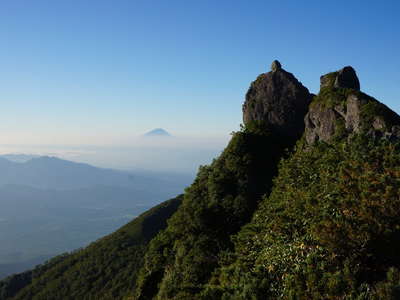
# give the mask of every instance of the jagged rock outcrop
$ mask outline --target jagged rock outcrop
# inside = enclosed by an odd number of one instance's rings
[[[243,106],[243,120],[246,125],[253,122],[262,122],[272,131],[286,138],[292,138],[296,139],[301,136],[304,130],[304,117],[307,112],[308,106],[312,97],[307,88],[302,85],[292,74],[284,70],[279,62],[275,60],[272,64],[270,72],[259,75],[257,79],[252,83],[246,95],[246,100]]]
[[[271,65],[271,71],[274,72],[278,70],[281,70],[282,68],[281,64],[278,60],[274,60]]]
[[[391,140],[400,138],[400,117],[394,112],[386,106],[375,99],[359,91],[360,85],[357,75],[352,67],[348,66],[338,71],[321,76],[321,85],[319,94],[313,99],[308,112],[305,118],[305,137],[308,144],[312,144],[318,141],[329,142],[336,138],[342,138],[357,133],[363,132],[375,137],[383,137]]]
[[[355,71],[351,66],[347,66],[342,69],[336,72],[329,73],[325,75],[321,76],[320,80],[321,84],[321,88],[325,87],[346,88],[350,88],[356,90],[360,90],[360,83]]]
[[[0,281],[0,299],[137,299],[342,299],[399,299],[400,267],[400,153],[398,148],[386,143],[371,143],[371,136],[397,140],[400,136],[400,116],[375,99],[361,92],[357,76],[353,68],[348,67],[321,77],[321,89],[318,95],[311,95],[293,75],[283,70],[279,61],[273,61],[270,72],[261,75],[250,86],[243,109],[245,125],[261,122],[265,127],[249,126],[233,135],[226,149],[208,166],[201,167],[192,185],[185,190],[185,194],[152,208],[114,233],[79,251],[54,259],[35,269]],[[309,145],[318,141],[330,142],[338,138],[338,143],[332,142],[330,147],[296,147],[292,153],[285,151],[303,134]],[[349,135],[364,132],[370,135],[366,139],[345,140]]]

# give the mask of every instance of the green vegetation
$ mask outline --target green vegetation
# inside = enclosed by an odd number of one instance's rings
[[[387,142],[372,142],[369,138],[355,137],[348,143],[337,143],[333,145],[320,144],[307,151],[298,151],[280,165],[279,175],[275,180],[275,185],[270,196],[264,198],[252,221],[235,236],[235,252],[215,274],[204,294],[204,299],[263,299],[267,298],[298,299],[397,299],[400,286],[399,274],[400,262],[400,152],[399,145],[394,145]]]
[[[34,270],[10,277],[0,282],[0,299],[42,299],[121,299],[134,291],[134,284],[138,271],[142,264],[142,258],[146,250],[148,241],[158,232],[166,226],[166,220],[174,213],[181,202],[182,196],[169,200],[149,210],[114,233],[94,243],[82,250],[60,256],[41,266],[37,266]]]
[[[334,86],[335,81],[339,73],[338,71],[334,71],[336,72],[331,72],[323,76],[324,80],[324,86],[329,88],[333,88]]]
[[[383,131],[390,130],[392,126],[400,124],[400,117],[386,106],[375,99],[363,93],[360,93],[366,103],[361,107],[361,115],[363,122],[362,127],[367,128],[378,118],[382,120],[384,125]]]
[[[332,87],[336,72],[327,76],[328,83],[314,99],[312,105],[318,105],[317,122],[321,127],[335,123],[335,136],[327,143],[308,144],[304,134],[300,140],[283,140],[263,122],[249,122],[233,135],[229,145],[211,165],[201,167],[195,180],[182,196],[164,203],[152,209],[111,235],[77,252],[59,257],[40,267],[0,282],[0,299],[74,299],[197,300],[241,300],[276,299],[359,300],[400,299],[400,141],[377,139],[370,131],[387,129],[400,123],[400,117],[378,101],[356,90]],[[353,116],[362,128],[347,133],[345,121],[346,102],[350,94],[357,95],[360,106],[352,109]],[[325,120],[326,110],[339,109],[342,116]]]
[[[154,297],[161,299],[193,299],[194,295],[199,294],[211,276],[212,272],[216,269],[222,256],[233,247],[230,236],[238,232],[242,226],[249,221],[263,194],[269,193],[271,186],[271,179],[276,173],[277,163],[282,156],[285,145],[277,138],[264,129],[262,124],[254,123],[250,127],[242,128],[242,131],[234,134],[230,143],[223,153],[209,166],[201,167],[194,183],[186,190],[182,205],[169,221],[167,229],[151,241],[139,279],[137,293],[138,299],[150,299]]]
[[[392,126],[400,124],[400,117],[385,105],[374,98],[362,92],[353,89],[345,88],[324,87],[320,90],[319,94],[314,97],[310,105],[313,106],[319,105],[323,109],[338,108],[345,113],[347,108],[346,105],[348,96],[354,95],[360,99],[361,107],[361,112],[360,116],[362,121],[362,126],[364,130],[369,129],[376,118],[380,118],[386,126],[381,130],[390,130]]]
[[[36,269],[7,279],[0,284],[1,299],[11,298],[17,292],[14,299],[244,299],[399,299],[400,293],[400,145],[362,135],[330,144],[318,143],[305,151],[301,147],[282,160],[285,146],[273,134],[261,130],[261,124],[234,134],[228,148],[209,166],[201,167],[195,182],[186,190],[180,207],[182,197],[166,202],[142,215],[113,234],[77,252],[59,257]]]
[[[320,90],[319,94],[314,97],[311,105],[320,104],[324,108],[333,108],[338,106],[342,108],[345,113],[347,107],[345,106],[347,97],[351,94],[358,94],[359,92],[353,89],[345,88],[324,87]]]

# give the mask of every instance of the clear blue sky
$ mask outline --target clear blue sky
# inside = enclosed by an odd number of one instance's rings
[[[358,73],[363,90],[400,112],[400,1],[207,1],[63,0],[5,0],[0,2],[0,99],[1,103],[0,132],[0,144],[23,142],[31,143],[74,142],[90,143],[88,136],[106,140],[121,139],[161,126],[177,135],[214,135],[225,134],[237,129],[241,121],[241,107],[248,85],[258,74],[268,71],[272,59],[279,59],[287,71],[291,72],[313,92],[318,92],[320,75],[351,64]]]

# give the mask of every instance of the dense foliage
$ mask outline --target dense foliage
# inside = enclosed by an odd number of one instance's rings
[[[344,105],[350,92],[364,99],[359,114],[362,130],[337,134],[328,144],[321,142],[308,145],[304,136],[292,152],[295,141],[283,141],[264,123],[248,123],[240,132],[234,133],[228,146],[211,165],[201,167],[195,180],[182,196],[154,208],[111,235],[74,254],[62,256],[41,267],[0,282],[0,294],[1,298],[28,299],[132,299],[138,300],[163,299],[235,299],[239,300],[258,299],[356,299],[361,300],[400,299],[400,143],[396,138],[385,139],[385,135],[369,134],[372,121],[377,117],[381,118],[389,128],[399,123],[399,116],[374,99],[359,92],[329,86],[322,89],[311,105],[318,105],[323,109]],[[331,81],[336,72],[326,77]]]
[[[205,299],[277,299],[398,299],[400,295],[400,199],[400,146],[381,141],[374,141],[369,138],[356,137],[349,142],[337,143],[332,145],[320,144],[307,151],[298,151],[281,164],[271,196],[265,198],[249,224],[243,228],[235,238],[236,253],[226,260],[225,265],[216,273],[203,295]]]
[[[142,258],[144,254],[149,240],[158,232],[166,226],[166,220],[174,213],[181,202],[182,196],[165,202],[149,210],[114,233],[92,244],[84,249],[57,257],[49,262],[30,271],[10,277],[0,282],[0,299],[42,299],[119,299],[133,293],[133,286],[139,269],[142,264]]]
[[[75,253],[61,256],[38,268],[7,279],[0,284],[1,299],[11,298],[18,291],[14,299],[262,299],[399,299],[400,289],[400,145],[364,136],[356,136],[351,139],[330,144],[319,143],[306,150],[301,148],[282,160],[271,192],[271,179],[277,171],[276,163],[282,156],[284,146],[270,134],[255,130],[246,129],[235,134],[225,151],[209,166],[202,167],[194,183],[186,191],[184,196],[165,203],[147,212],[115,233]]]
[[[182,205],[169,221],[167,229],[159,234],[150,244],[138,283],[137,295],[138,299],[149,299],[153,297],[160,299],[191,299],[203,289],[203,285],[208,281],[214,269],[219,265],[220,257],[233,246],[229,236],[238,232],[241,227],[249,221],[263,194],[268,193],[271,187],[272,177],[276,175],[277,163],[282,156],[285,145],[275,136],[262,128],[262,124],[254,124],[234,134],[231,141],[221,156],[210,165],[201,168],[195,181],[186,191]]]

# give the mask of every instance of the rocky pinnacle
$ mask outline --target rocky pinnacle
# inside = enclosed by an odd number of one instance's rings
[[[304,117],[307,111],[311,98],[309,91],[290,73],[284,70],[279,62],[276,60],[271,63],[271,71],[260,75],[251,85],[246,95],[246,99],[243,108],[243,119],[245,124],[256,122],[261,122],[269,128],[273,132],[285,138],[296,139],[300,137],[304,129]]]
[[[274,60],[271,65],[271,71],[274,72],[278,70],[282,69],[281,63],[277,60]]]

